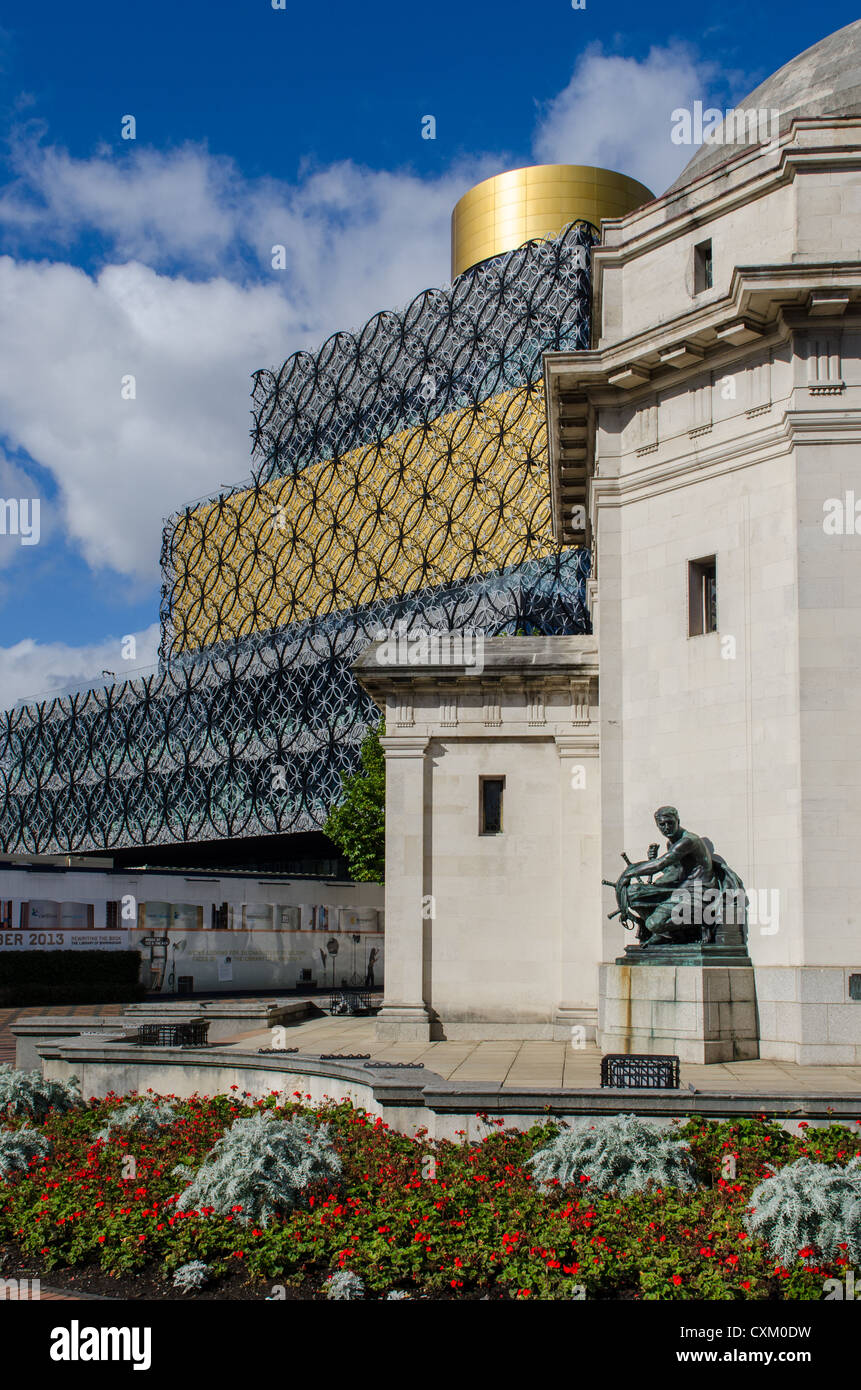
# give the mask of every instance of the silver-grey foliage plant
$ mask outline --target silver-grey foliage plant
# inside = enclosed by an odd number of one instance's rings
[[[673,1132],[648,1123],[631,1114],[597,1119],[590,1126],[566,1127],[527,1161],[540,1185],[547,1189],[557,1182],[562,1186],[588,1178],[588,1191],[612,1192],[622,1197],[645,1189],[650,1183],[657,1187],[690,1190],[696,1186],[696,1169],[687,1144],[673,1137]]]
[[[178,1210],[189,1211],[208,1206],[221,1215],[229,1214],[235,1205],[243,1208],[237,1219],[243,1224],[264,1225],[271,1219],[289,1212],[302,1202],[307,1187],[323,1179],[331,1183],[339,1178],[342,1168],[341,1161],[330,1140],[328,1126],[316,1126],[300,1118],[282,1119],[270,1111],[260,1111],[254,1117],[237,1119],[212,1149],[177,1202]],[[192,1171],[183,1165],[173,1170],[175,1175],[190,1177]]]
[[[152,1137],[156,1135],[163,1129],[171,1126],[176,1119],[176,1110],[168,1101],[154,1100],[147,1096],[139,1096],[125,1104],[119,1106],[110,1113],[105,1128],[98,1133],[97,1138],[107,1141],[114,1131],[125,1134]]]
[[[824,1258],[844,1253],[856,1265],[861,1259],[861,1157],[856,1157],[844,1167],[818,1163],[804,1157],[784,1167],[753,1189],[744,1224],[749,1233],[762,1239],[787,1268],[797,1261],[801,1250],[811,1246]]]
[[[52,1108],[59,1112],[64,1112],[82,1105],[83,1101],[76,1076],[72,1076],[65,1082],[45,1079],[37,1069],[27,1072],[19,1070],[8,1064],[1,1064],[0,1069],[0,1115],[6,1114],[27,1117],[41,1123]]]
[[[49,1157],[52,1151],[51,1141],[42,1133],[26,1125],[17,1129],[0,1131],[0,1178],[6,1179],[11,1173],[18,1171],[27,1171],[30,1161],[34,1159],[44,1160]]]
[[[173,1275],[172,1285],[181,1292],[195,1291],[204,1287],[211,1280],[212,1272],[210,1265],[200,1261],[193,1261],[176,1269]]]
[[[363,1298],[365,1291],[365,1285],[361,1277],[348,1270],[340,1270],[329,1277],[324,1284],[327,1299],[334,1300],[354,1300]]]

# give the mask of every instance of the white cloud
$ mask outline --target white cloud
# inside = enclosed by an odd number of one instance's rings
[[[694,49],[684,43],[673,43],[665,47],[653,47],[643,60],[605,53],[599,43],[588,46],[578,60],[568,86],[552,100],[543,115],[533,141],[534,157],[543,162],[567,162],[609,168],[638,179],[659,196],[676,177],[695,150],[671,143],[672,111],[678,107],[691,108],[695,100],[706,100],[716,77],[716,65],[701,60]]]
[[[110,638],[95,644],[73,647],[61,642],[39,643],[27,638],[7,648],[0,648],[0,710],[10,709],[19,699],[46,697],[70,685],[98,678],[103,671],[112,672],[119,680],[156,664],[160,628],[154,623],[141,632]],[[135,636],[136,652],[134,659],[124,660],[122,642],[127,635]],[[106,676],[105,683],[112,683]]]
[[[285,296],[292,308],[295,326],[309,336],[300,345],[311,345],[318,335],[354,322],[448,278],[448,227],[452,206],[463,191],[499,166],[489,158],[461,161],[436,180],[421,179],[408,171],[371,171],[350,161],[303,169],[296,184],[269,178],[245,179],[233,161],[190,143],[172,151],[103,149],[87,159],[75,159],[64,150],[21,139],[13,143],[12,163],[18,177],[0,197],[0,224],[14,242],[31,246],[36,236],[54,251],[74,247],[85,233],[96,233],[105,243],[107,260],[139,260],[156,269],[202,277],[223,274],[238,283],[262,282]],[[288,269],[282,274],[272,271],[272,246],[285,245]],[[284,355],[299,343],[284,346]]]
[[[511,165],[498,155],[461,162],[433,181],[402,171],[371,171],[349,162],[302,169],[296,182],[245,178],[234,162],[191,144],[165,153],[140,147],[102,150],[78,160],[60,148],[21,140],[12,146],[16,179],[0,197],[0,225],[25,258],[0,257],[0,433],[56,479],[57,505],[43,511],[43,526],[61,526],[92,569],[150,585],[157,578],[162,518],[187,502],[249,475],[250,377],[255,368],[278,365],[297,348],[312,348],[338,328],[357,328],[376,310],[405,304],[418,292],[449,277],[449,217],[457,198],[476,181]],[[659,194],[692,152],[670,143],[671,111],[708,97],[715,70],[683,44],[653,49],[641,62],[592,46],[580,57],[568,86],[542,110],[533,139],[536,160],[601,164],[639,178]],[[78,648],[24,641],[0,651],[0,706],[117,667],[117,639]],[[3,487],[23,489],[30,481],[22,468],[7,462],[0,471]],[[89,273],[68,262],[99,244],[104,268]],[[157,627],[139,635],[144,664],[155,657]],[[136,378],[136,400],[122,400],[119,384],[127,373]],[[287,270],[271,269],[272,246],[286,247]]]
[[[299,347],[313,347],[338,328],[358,326],[369,316],[448,278],[448,221],[452,204],[467,185],[489,171],[480,165],[429,183],[407,174],[373,173],[347,163],[309,172],[297,187],[262,182],[244,187],[231,164],[187,148],[173,156],[148,156],[118,173],[102,155],[81,162],[51,150],[30,162],[30,187],[15,189],[15,209],[30,243],[41,233],[72,242],[79,232],[96,230],[116,247],[168,264],[175,256],[196,260],[196,272],[219,261],[239,275],[237,284],[221,274],[202,279],[161,272],[136,260],[107,265],[94,276],[66,262],[0,259],[0,433],[54,476],[57,502],[44,510],[95,572],[108,570],[146,586],[157,580],[163,517],[186,503],[249,476],[251,372],[278,364]],[[113,665],[95,649],[20,643],[3,653],[2,704]],[[273,244],[287,247],[287,271],[271,270]],[[135,400],[122,399],[121,382],[127,374],[135,377]],[[25,475],[8,467],[9,487],[23,486]],[[236,247],[247,252],[241,275],[237,269]]]
[[[0,202],[0,221],[26,234],[29,243],[74,246],[82,236],[103,238],[109,264],[94,276],[61,261],[0,261],[0,419],[10,440],[52,473],[57,484],[62,525],[89,565],[151,584],[156,578],[162,518],[186,502],[249,474],[249,378],[256,367],[276,365],[298,347],[311,347],[338,328],[359,326],[367,316],[448,278],[448,229],[451,207],[465,188],[500,165],[489,158],[461,164],[434,181],[405,172],[369,171],[349,162],[303,170],[294,184],[272,179],[245,180],[233,162],[191,144],[169,152],[122,147],[77,160],[63,150],[27,141],[15,145],[17,180]],[[546,109],[535,135],[535,157],[607,165],[639,176],[657,190],[675,173],[681,153],[669,140],[671,110],[703,94],[710,70],[685,46],[651,51],[641,62],[590,47],[579,60],[570,83]],[[119,383],[129,373],[136,379],[136,400],[122,400]],[[270,268],[273,245],[286,246],[287,270]]]
[[[67,539],[79,547],[88,564],[151,583],[157,574],[161,522],[165,512],[225,482],[248,475],[248,364],[268,360],[287,329],[287,307],[278,295],[259,287],[243,289],[218,278],[202,285],[162,276],[137,263],[107,267],[95,280],[68,264],[16,263],[5,256],[0,259],[0,417],[9,440],[52,473],[59,491],[58,506]],[[122,380],[134,375],[136,399],[122,399]]]
[[[168,152],[125,146],[115,153],[108,148],[88,159],[75,159],[62,148],[45,146],[30,138],[13,140],[11,162],[18,176],[0,199],[0,220],[29,232],[48,228],[57,242],[73,243],[85,229],[98,229],[112,244],[112,254],[119,259],[153,259],[169,247],[172,257],[186,256],[201,268],[215,269],[233,239],[242,183],[232,162],[190,145]]]
[[[245,201],[230,193],[220,208],[217,193],[233,186],[217,160],[212,174],[208,155],[179,152],[174,179],[165,158],[141,161],[138,178],[98,168],[104,160],[74,161],[49,154],[33,166],[35,186],[51,185],[50,225],[67,231],[91,218],[101,231],[132,245],[140,208],[149,204],[151,216],[140,221],[140,239],[158,259],[193,249],[188,228],[206,225],[214,235],[200,244],[203,260],[214,245],[226,254],[231,234],[248,246],[253,235],[266,280],[233,283],[221,274],[202,281],[161,273],[137,261],[108,265],[94,277],[67,263],[0,260],[0,420],[7,438],[55,476],[66,535],[93,569],[106,568],[150,584],[157,576],[162,518],[178,507],[250,473],[250,374],[259,367],[277,366],[296,348],[314,346],[335,329],[359,325],[372,313],[447,279],[448,220],[452,203],[468,178],[455,174],[429,184],[408,175],[369,173],[346,163],[310,174],[301,187],[275,197],[271,184],[252,186]],[[287,272],[271,270],[271,247],[287,247]],[[186,221],[180,215],[184,177],[194,169]],[[122,380],[135,377],[135,400],[123,399]]]

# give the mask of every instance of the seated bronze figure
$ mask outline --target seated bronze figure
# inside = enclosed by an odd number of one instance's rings
[[[711,841],[683,828],[676,808],[662,805],[655,814],[655,821],[667,840],[666,852],[659,857],[657,844],[651,846],[646,861],[632,864],[624,854],[627,866],[613,886],[616,892],[618,910],[610,916],[619,915],[627,930],[636,930],[640,947],[698,942],[715,943],[716,936],[736,942],[744,940],[747,902],[742,881],[715,851]]]

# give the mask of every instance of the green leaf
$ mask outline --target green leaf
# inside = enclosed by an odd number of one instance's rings
[[[346,858],[350,872],[357,881],[382,883],[384,879],[385,857],[385,754],[379,739],[386,731],[382,721],[378,728],[369,732],[362,744],[360,752],[363,771],[342,776],[343,798],[338,806],[332,809],[324,827],[325,833],[339,848]]]

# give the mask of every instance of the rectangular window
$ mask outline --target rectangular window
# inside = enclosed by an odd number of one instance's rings
[[[694,293],[698,294],[713,287],[712,241],[708,240],[694,247]]]
[[[503,795],[505,784],[505,777],[479,777],[479,797],[480,813],[479,834],[484,835],[493,835],[503,833]]]
[[[695,636],[717,631],[717,602],[716,557],[712,556],[688,562],[688,590],[689,636]]]
[[[109,930],[117,930],[120,926],[120,902],[109,900],[106,904],[106,928]]]

